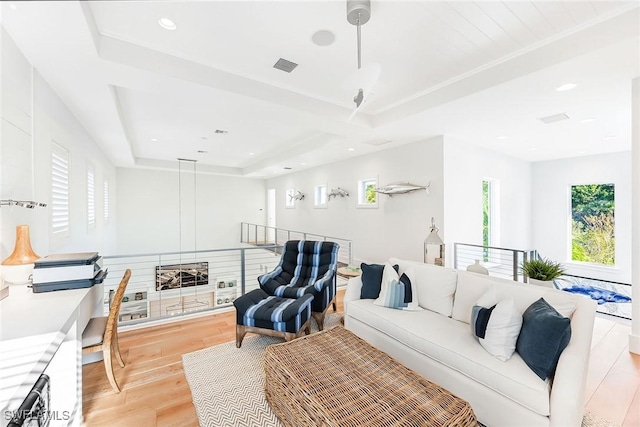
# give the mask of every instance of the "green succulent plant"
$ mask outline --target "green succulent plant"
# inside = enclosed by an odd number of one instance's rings
[[[521,266],[522,273],[530,278],[543,281],[550,281],[564,274],[565,270],[560,263],[551,260],[546,258],[535,259],[524,261]]]

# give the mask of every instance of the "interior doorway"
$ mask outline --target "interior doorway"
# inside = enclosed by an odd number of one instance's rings
[[[275,239],[276,235],[275,231],[276,223],[276,189],[268,189],[267,200],[267,242],[264,243],[275,243]]]

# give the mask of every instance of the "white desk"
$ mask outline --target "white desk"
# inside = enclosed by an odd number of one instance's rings
[[[90,288],[33,294],[27,286],[11,286],[9,297],[0,302],[0,427],[6,427],[11,417],[9,412],[17,409],[42,373],[49,374],[52,417],[50,427],[58,426],[79,425],[82,418],[82,355],[81,340],[82,332],[91,317],[102,315],[103,285],[96,285]]]

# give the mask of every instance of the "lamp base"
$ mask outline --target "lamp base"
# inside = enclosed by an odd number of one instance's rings
[[[32,262],[31,264],[15,265],[2,265],[2,274],[3,280],[5,284],[14,285],[24,285],[31,284],[31,276],[34,268],[34,264]]]
[[[7,283],[0,279],[0,301],[8,297],[9,295],[9,288]]]

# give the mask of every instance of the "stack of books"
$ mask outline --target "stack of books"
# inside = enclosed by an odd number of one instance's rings
[[[103,258],[96,252],[80,253],[54,254],[35,260],[32,278],[33,292],[36,293],[72,289],[85,288],[90,287],[97,283],[102,283],[107,274],[107,269],[103,270]]]

